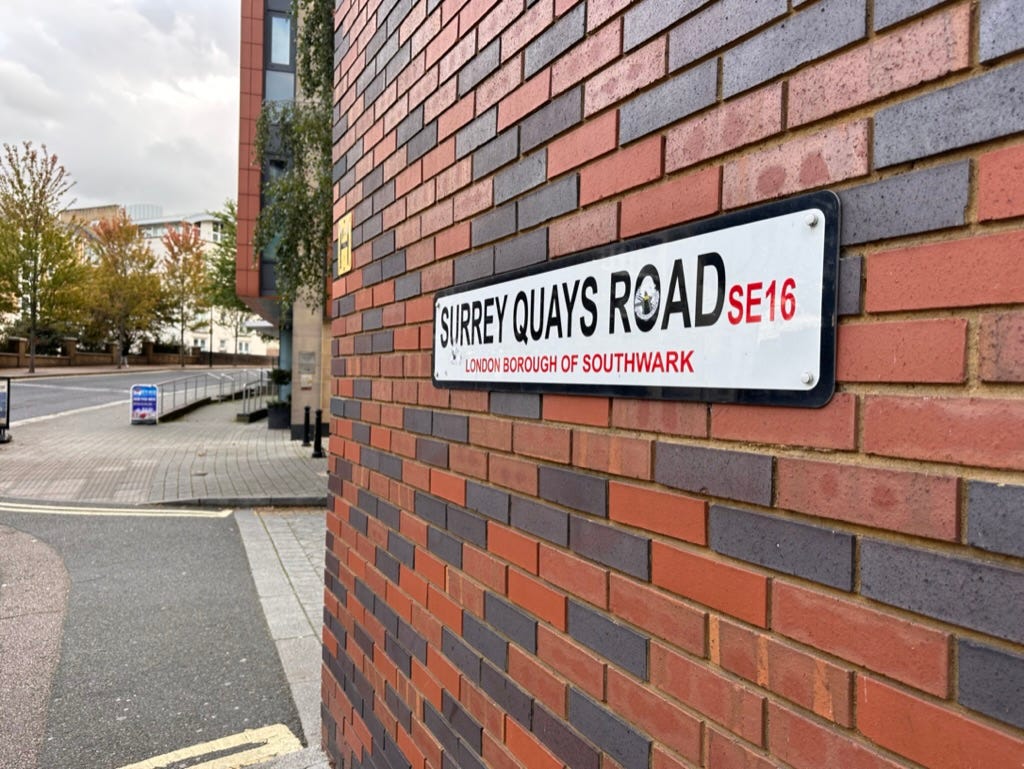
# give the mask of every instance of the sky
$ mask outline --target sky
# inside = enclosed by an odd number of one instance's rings
[[[26,139],[55,153],[76,184],[70,193],[77,206],[147,203],[161,205],[166,216],[222,209],[225,199],[237,197],[239,39],[240,13],[238,0],[3,0],[4,22],[0,27],[0,143],[19,144]]]

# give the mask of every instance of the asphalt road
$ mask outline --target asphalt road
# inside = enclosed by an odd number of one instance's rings
[[[300,736],[299,719],[257,596],[234,518],[76,515],[0,512],[0,523],[43,540],[62,557],[71,581],[59,660],[53,681],[39,769],[112,769],[246,730],[281,723]]]

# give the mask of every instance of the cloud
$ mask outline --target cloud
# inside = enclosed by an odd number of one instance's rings
[[[45,143],[59,157],[78,184],[74,191],[79,204],[151,202],[162,204],[169,215],[220,207],[226,197],[236,196],[238,108],[238,4],[198,0],[5,0],[6,18],[19,20],[17,34],[5,29],[0,40],[0,141]]]

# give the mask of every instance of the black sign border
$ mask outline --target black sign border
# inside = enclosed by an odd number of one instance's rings
[[[823,253],[820,341],[819,381],[812,389],[804,391],[736,388],[701,388],[528,382],[518,383],[471,380],[437,380],[434,364],[435,351],[432,343],[431,365],[433,386],[440,388],[480,390],[504,392],[597,395],[632,398],[755,405],[819,408],[830,402],[835,390],[837,306],[840,221],[840,199],[832,190],[822,190],[718,215],[550,260],[545,262],[460,284],[437,292],[437,299],[623,253],[813,208],[820,209],[824,214],[825,235]],[[436,334],[438,305],[435,299],[433,321]]]

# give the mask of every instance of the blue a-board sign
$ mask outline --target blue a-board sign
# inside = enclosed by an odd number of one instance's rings
[[[0,378],[0,438],[10,427],[9,401],[10,383],[10,378]]]
[[[158,412],[158,385],[138,384],[131,387],[131,424],[156,424]]]

